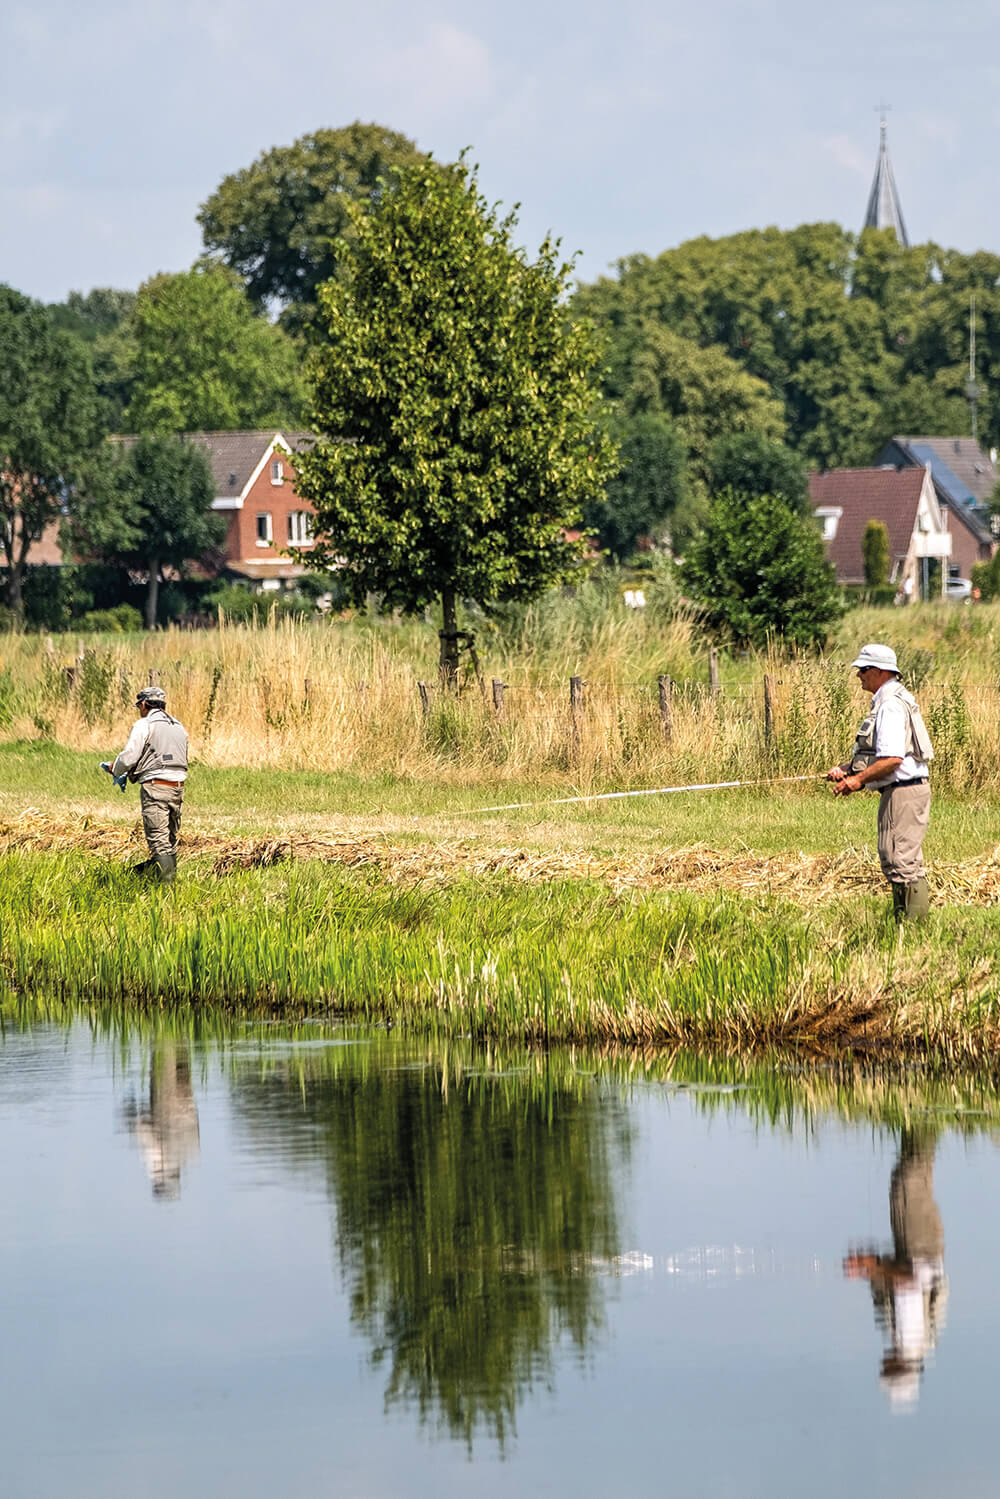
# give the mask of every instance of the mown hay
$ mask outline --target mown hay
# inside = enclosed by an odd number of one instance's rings
[[[487,848],[473,838],[409,846],[390,842],[386,836],[332,829],[317,837],[256,839],[211,832],[186,833],[180,841],[185,855],[211,857],[213,872],[221,877],[238,869],[264,868],[292,860],[314,860],[351,867],[374,866],[387,878],[407,884],[442,884],[461,876],[486,879],[499,876],[534,884],[577,878],[602,882],[615,889],[682,889],[698,892],[726,891],[751,895],[774,895],[809,908],[855,892],[884,890],[886,886],[873,853],[851,847],[834,855],[785,854],[773,856],[717,850],[701,844],[628,858],[600,858],[582,853],[539,853],[516,847]],[[20,849],[83,851],[126,862],[144,847],[141,824],[102,823],[90,818],[59,820],[30,809],[13,821],[0,823],[0,853]],[[962,862],[932,862],[928,870],[934,904],[1000,905],[1000,849],[998,845],[990,854]]]

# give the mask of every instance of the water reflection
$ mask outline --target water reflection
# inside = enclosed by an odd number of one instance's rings
[[[180,1197],[182,1169],[200,1155],[200,1135],[198,1113],[192,1086],[189,1045],[168,1037],[160,1037],[150,1050],[148,1093],[148,1104],[140,1105],[134,1096],[125,1102],[122,1112],[125,1127],[136,1137],[151,1183],[154,1197],[170,1201]]]
[[[544,1067],[516,1076],[466,1072],[435,1056],[406,1067],[377,1064],[370,1050],[308,1053],[262,1077],[239,1074],[234,1101],[245,1122],[302,1163],[307,1130],[309,1153],[321,1161],[335,1210],[335,1250],[349,1295],[352,1321],[370,1342],[372,1365],[386,1371],[385,1403],[416,1408],[422,1420],[470,1443],[477,1431],[488,1431],[503,1446],[522,1400],[553,1373],[557,1345],[567,1341],[581,1358],[604,1322],[608,1275],[620,1256],[616,1187],[628,1156],[630,1138],[623,1111],[613,1099],[569,1072],[556,1082]]]
[[[934,1199],[933,1171],[938,1132],[911,1127],[902,1132],[899,1157],[890,1178],[889,1205],[893,1243],[891,1251],[853,1250],[846,1258],[843,1266],[848,1277],[868,1279],[877,1323],[887,1337],[881,1367],[881,1382],[894,1407],[908,1407],[918,1400],[923,1369],[944,1325],[948,1286],[944,1270],[944,1239],[941,1215]]]

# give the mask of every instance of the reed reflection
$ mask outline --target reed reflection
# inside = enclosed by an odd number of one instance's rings
[[[893,1243],[891,1251],[854,1250],[844,1260],[845,1275],[869,1281],[877,1325],[885,1332],[886,1342],[881,1365],[881,1383],[894,1407],[904,1408],[918,1401],[922,1372],[944,1326],[948,1289],[944,1268],[944,1241],[942,1221],[933,1193],[933,1169],[937,1138],[936,1131],[907,1129],[902,1132],[899,1157],[890,1180],[889,1203]]]
[[[136,1139],[150,1178],[154,1198],[172,1200],[180,1197],[182,1170],[200,1156],[199,1120],[191,1079],[190,1051],[186,1043],[164,1036],[151,1046],[149,1068],[148,1103],[141,1106],[133,1096],[123,1106],[123,1118],[127,1129]]]
[[[336,1211],[335,1245],[355,1325],[371,1343],[373,1367],[386,1370],[385,1404],[418,1410],[422,1421],[469,1444],[483,1431],[502,1444],[513,1433],[517,1406],[533,1388],[551,1381],[558,1344],[567,1344],[580,1358],[602,1325],[609,1275],[620,1252],[614,1185],[628,1156],[629,1136],[624,1114],[611,1097],[567,1070],[559,1083],[542,1067],[520,1076],[472,1075],[434,1059],[404,1067],[341,1049],[259,1079],[239,1077],[236,1102],[246,1121],[275,1135],[276,1115],[294,1116],[309,1130],[311,1148],[320,1157]],[[282,1127],[289,1155],[301,1161],[303,1142],[294,1143]]]

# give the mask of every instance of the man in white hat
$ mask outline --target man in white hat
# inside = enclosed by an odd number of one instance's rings
[[[881,644],[865,644],[853,664],[863,688],[873,694],[870,711],[861,724],[850,760],[828,771],[836,795],[846,795],[867,788],[879,791],[878,850],[882,870],[892,888],[895,919],[920,920],[928,914],[929,900],[921,847],[928,823],[930,806],[929,765],[934,750],[915,698],[903,687],[894,649]]]
[[[127,776],[128,781],[139,782],[142,821],[150,854],[150,859],[134,867],[136,872],[149,873],[158,870],[163,885],[173,884],[176,873],[177,850],[184,786],[188,771],[188,736],[181,723],[167,713],[165,693],[160,687],[146,687],[137,692],[136,704],[140,717],[134,724],[127,743],[111,765],[101,764],[116,778]]]

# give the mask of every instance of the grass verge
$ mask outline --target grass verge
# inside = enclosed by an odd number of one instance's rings
[[[375,866],[347,869],[311,861],[217,873],[206,858],[191,859],[173,893],[137,882],[121,864],[92,854],[18,849],[0,857],[0,975],[8,1007],[29,996],[64,1005],[100,1003],[291,1016],[339,1015],[393,1023],[421,1033],[518,1041],[793,1049],[802,1052],[868,1051],[897,1055],[929,1053],[951,1062],[991,1057],[1000,1039],[995,971],[1000,953],[1000,935],[988,909],[945,908],[924,927],[897,933],[885,916],[885,899],[856,894],[811,913],[772,895],[699,894],[623,889],[583,878],[529,884],[506,873],[434,882],[392,879]]]

